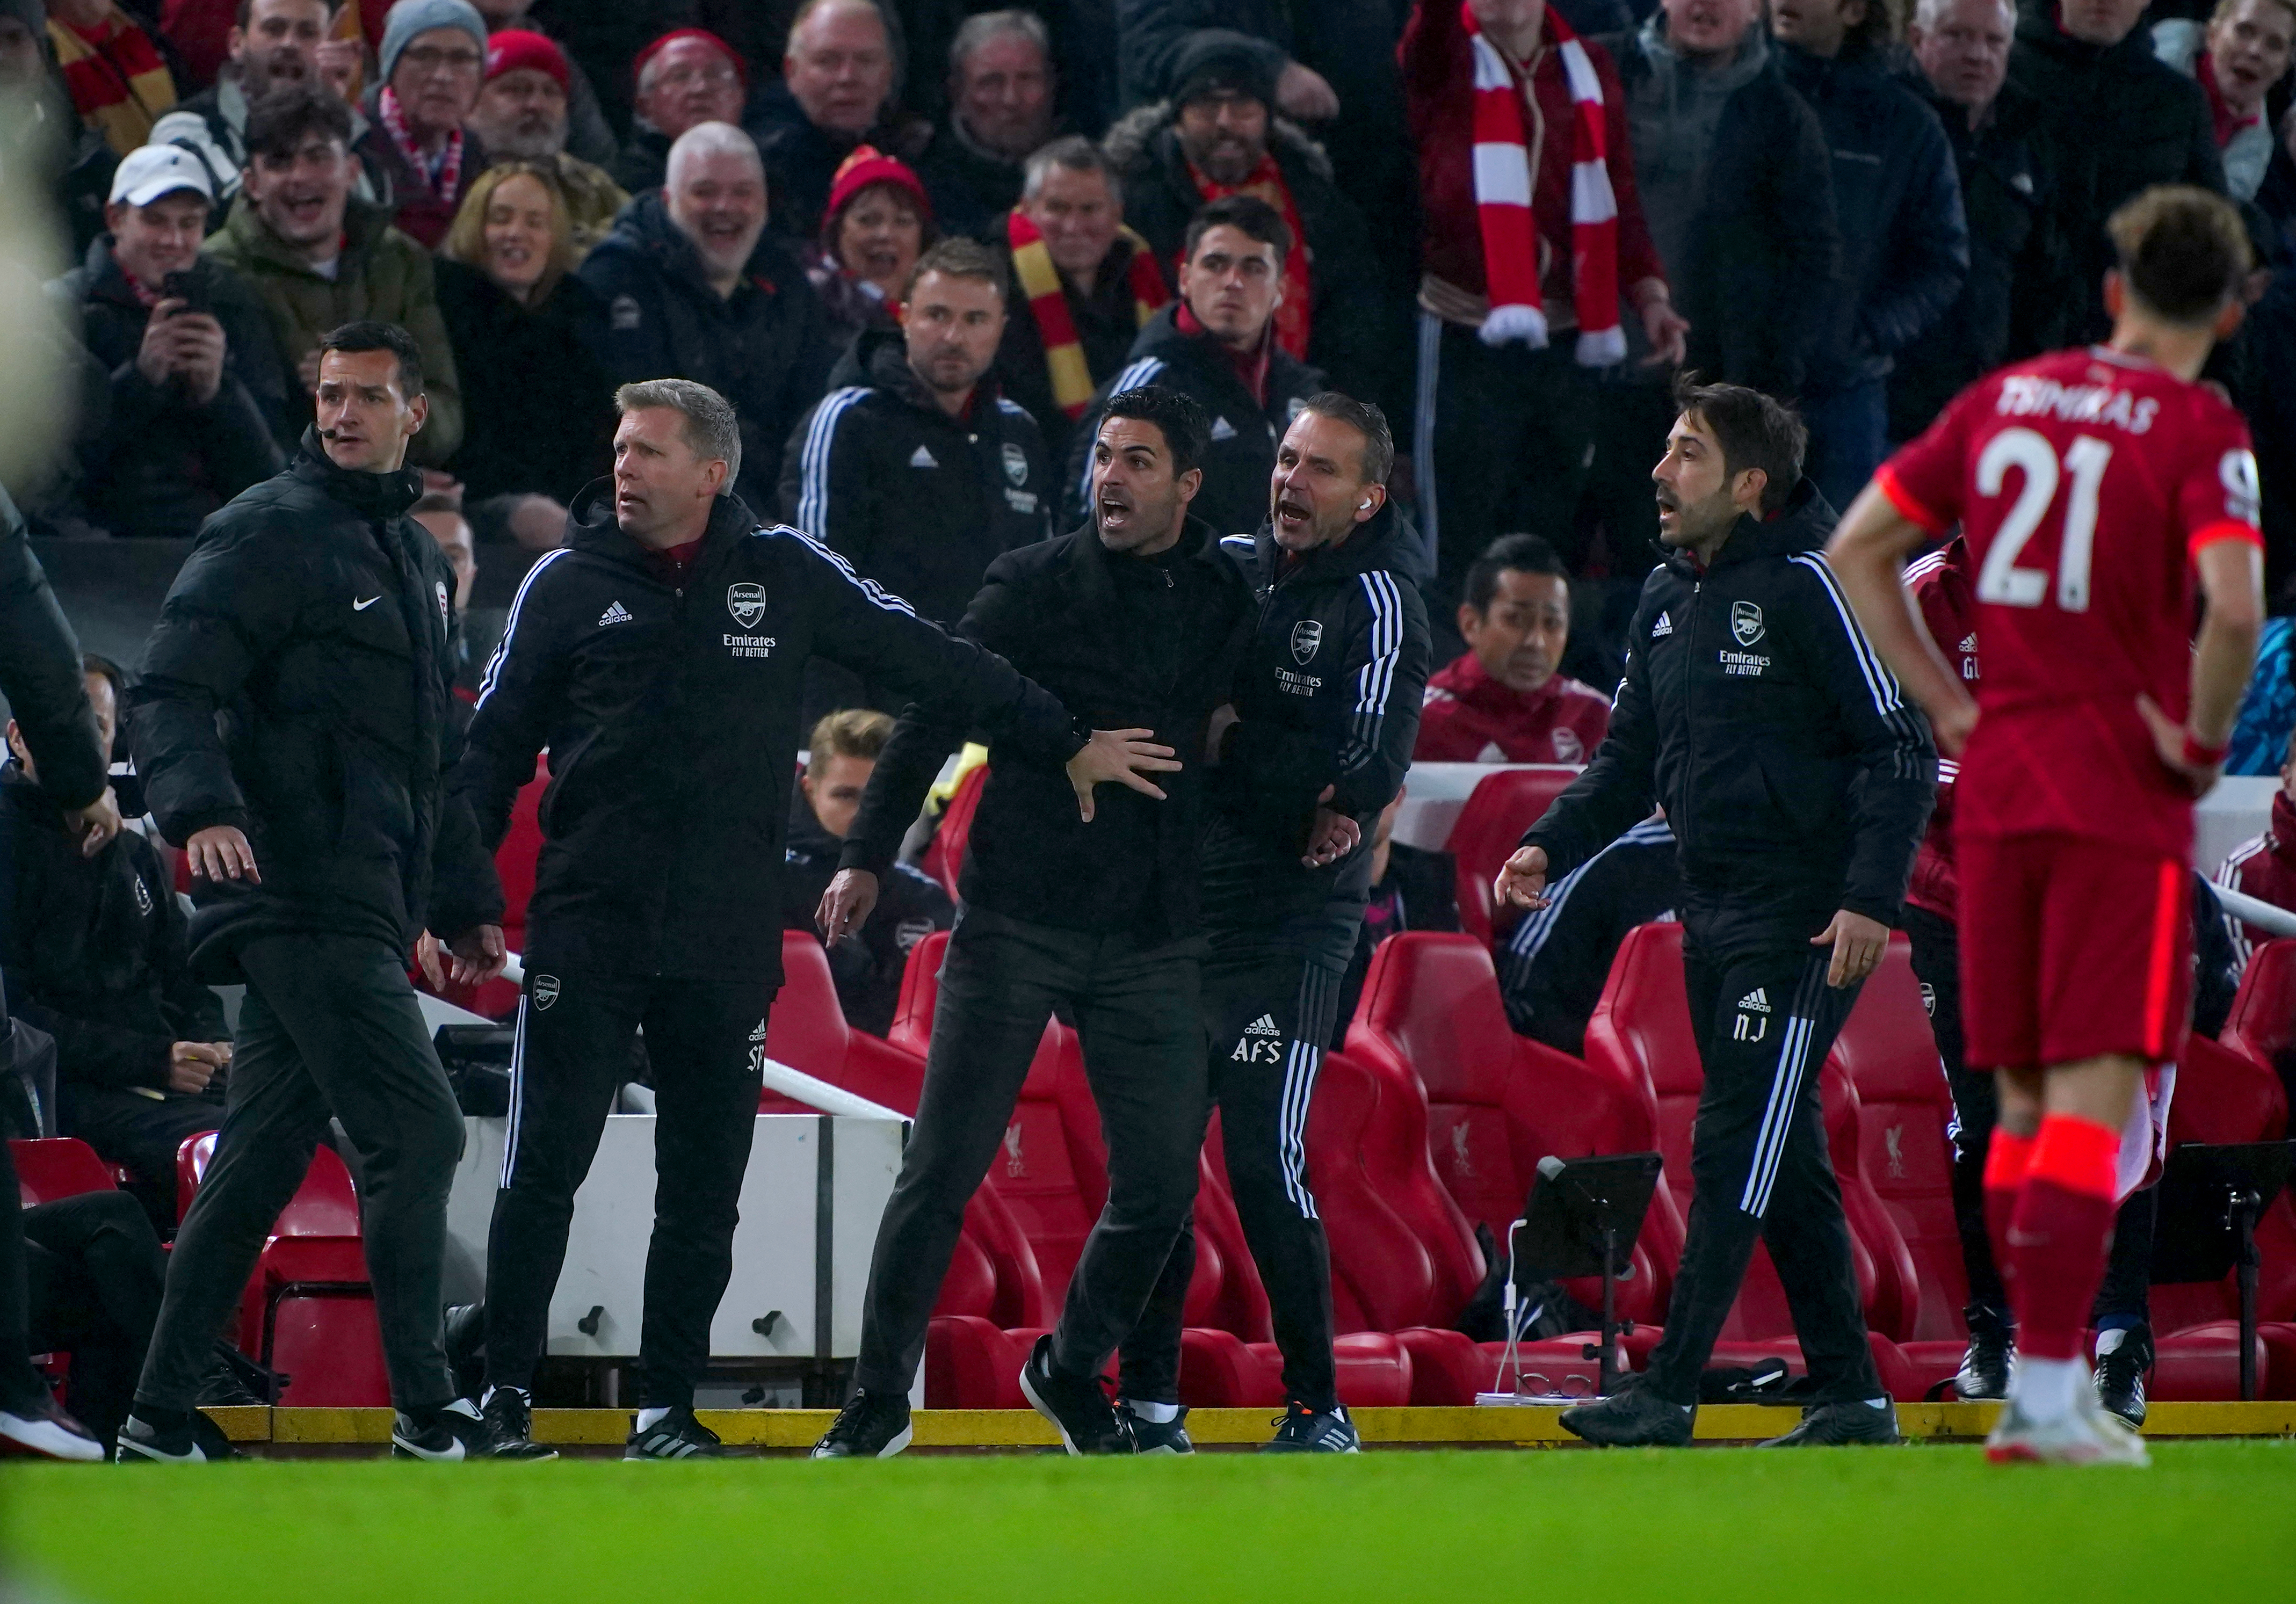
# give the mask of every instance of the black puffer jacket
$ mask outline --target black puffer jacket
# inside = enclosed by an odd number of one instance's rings
[[[1272,925],[1335,901],[1360,908],[1369,884],[1374,825],[1409,771],[1429,669],[1430,637],[1423,602],[1406,571],[1419,550],[1419,537],[1390,503],[1339,545],[1320,547],[1295,564],[1277,547],[1268,528],[1221,543],[1245,577],[1257,603],[1250,636],[1237,667],[1232,700],[1240,719],[1224,741],[1204,859],[1206,921],[1222,929]],[[1318,798],[1327,786],[1334,791],[1327,806],[1357,819],[1363,841],[1346,859],[1313,872],[1300,863]]]
[[[528,914],[529,969],[750,980],[779,978],[782,920],[780,888],[805,666],[817,653],[914,696],[939,694],[1016,748],[1039,752],[1055,773],[1082,743],[1062,705],[990,652],[943,634],[807,536],[784,527],[760,528],[737,496],[718,499],[692,569],[674,585],[613,519],[611,480],[581,493],[570,513],[567,545],[537,561],[516,595],[506,633],[487,671],[455,788],[470,798],[488,844],[502,839],[518,788],[533,775],[537,751],[549,749],[551,779],[539,809],[544,842]]]
[[[108,754],[99,752],[97,730],[80,667],[78,642],[31,548],[26,524],[4,487],[0,486],[0,688],[53,796],[62,805],[79,808],[95,801],[107,787]]]
[[[1247,390],[1226,351],[1213,336],[1182,332],[1177,320],[1183,303],[1176,301],[1164,307],[1138,333],[1127,365],[1099,389],[1071,435],[1070,453],[1062,485],[1066,523],[1088,520],[1092,450],[1107,399],[1118,391],[1155,384],[1178,389],[1200,403],[1210,421],[1211,440],[1201,463],[1204,480],[1190,511],[1223,535],[1255,529],[1267,520],[1270,482],[1280,438],[1308,397],[1326,387],[1321,372],[1297,363],[1271,343],[1264,405]]]
[[[454,577],[431,536],[405,514],[422,492],[418,471],[381,474],[340,470],[323,454],[314,431],[287,471],[244,493],[208,521],[168,595],[127,700],[130,742],[150,807],[167,839],[179,846],[207,826],[234,825],[249,836],[262,882],[228,882],[209,892],[191,921],[194,975],[211,983],[238,980],[237,946],[253,937],[296,931],[367,936],[405,953],[424,926],[447,938],[502,916],[501,888],[465,805],[447,796],[442,780],[459,749],[449,713],[453,667],[448,649]]]
[[[1627,666],[1607,736],[1589,766],[1523,839],[1546,850],[1551,885],[1661,806],[1679,845],[1686,905],[1717,910],[1698,934],[1711,957],[1810,937],[1842,908],[1894,925],[1934,794],[1936,758],[1928,727],[1865,638],[1819,550],[1836,520],[1825,500],[1804,479],[1778,515],[1764,522],[1745,516],[1703,573],[1675,552],[1647,578],[1629,631]]]

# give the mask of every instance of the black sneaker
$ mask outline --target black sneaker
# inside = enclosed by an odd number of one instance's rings
[[[467,1400],[457,1398],[422,1419],[402,1412],[393,1414],[392,1458],[439,1461],[454,1461],[487,1457],[492,1445],[491,1430],[476,1406]]]
[[[2144,1376],[2153,1364],[2153,1344],[2149,1327],[2141,1325],[2121,1330],[2117,1345],[2108,1349],[2103,1344],[2114,1336],[2114,1332],[2100,1332],[2093,1383],[2099,1405],[2133,1428],[2141,1428],[2148,1413]]]
[[[912,1443],[914,1433],[906,1395],[857,1388],[825,1434],[816,1443],[808,1456],[815,1459],[866,1457],[881,1459],[896,1456]]]
[[[1882,1399],[1835,1401],[1805,1407],[1800,1422],[1784,1435],[1759,1444],[1763,1447],[1898,1444],[1904,1441],[1898,1431],[1891,1400]]]
[[[107,1457],[102,1442],[55,1403],[43,1385],[37,1396],[21,1404],[0,1411],[0,1453],[84,1462],[101,1462]]]
[[[1128,1408],[1120,1408],[1119,1412],[1128,1417],[1138,1454],[1193,1455],[1194,1448],[1184,1424],[1189,1410],[1182,1405],[1170,1421],[1155,1421],[1148,1420]]]
[[[697,1458],[712,1459],[732,1457],[715,1433],[700,1424],[691,1407],[674,1407],[652,1427],[634,1428],[626,1444],[625,1460],[679,1460]]]
[[[1057,1371],[1051,1363],[1052,1338],[1048,1335],[1039,1338],[1019,1377],[1020,1387],[1033,1408],[1058,1429],[1066,1452],[1072,1456],[1135,1454],[1137,1451],[1131,1416],[1115,1412],[1098,1378],[1069,1376]]]
[[[207,1463],[213,1457],[194,1428],[191,1411],[180,1417],[157,1426],[132,1412],[120,1428],[116,1444],[118,1460],[124,1464],[142,1461],[168,1463]]]
[[[1971,1305],[1964,1313],[1970,1339],[1962,1363],[1951,1384],[1957,1397],[1964,1402],[1997,1401],[2005,1399],[2014,1352],[2013,1328],[2005,1313],[1982,1305]]]
[[[1259,1451],[1272,1453],[1354,1453],[1360,1451],[1360,1437],[1342,1405],[1325,1412],[1315,1411],[1295,1399],[1287,1403],[1286,1413],[1274,1423],[1278,1427],[1275,1436]]]
[[[1653,1394],[1631,1377],[1615,1392],[1594,1402],[1562,1410],[1557,1422],[1588,1443],[1604,1446],[1685,1446],[1691,1441],[1696,1406],[1678,1404]]]
[[[488,1389],[481,1413],[490,1433],[486,1455],[497,1459],[530,1461],[554,1460],[559,1455],[554,1448],[532,1441],[530,1401],[525,1391],[513,1387],[498,1387]]]
[[[258,1407],[266,1405],[267,1400],[255,1392],[240,1368],[221,1351],[218,1344],[218,1349],[201,1378],[195,1401],[196,1407]]]

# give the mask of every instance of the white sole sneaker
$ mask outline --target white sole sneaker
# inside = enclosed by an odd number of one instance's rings
[[[2038,1421],[2024,1413],[2013,1401],[2005,1406],[1986,1445],[1986,1458],[1992,1463],[2035,1463],[2079,1466],[2112,1465],[2144,1468],[2151,1462],[2142,1437],[2123,1421],[2084,1398],[2070,1413],[2052,1421]]]
[[[1039,1396],[1030,1379],[1031,1364],[1024,1364],[1019,1378],[1020,1388],[1033,1409],[1055,1428],[1066,1454],[1074,1457],[1083,1457],[1057,1415]]]
[[[106,1457],[102,1444],[94,1438],[74,1432],[54,1420],[0,1412],[0,1453],[74,1462],[102,1462]]]

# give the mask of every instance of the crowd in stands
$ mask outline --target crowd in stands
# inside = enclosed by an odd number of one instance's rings
[[[1582,764],[1603,738],[1628,610],[1657,530],[1651,482],[1685,368],[1792,399],[1810,426],[1809,476],[1838,509],[1965,383],[2000,364],[2104,332],[2105,217],[2149,184],[2196,183],[2239,201],[2257,258],[2247,322],[2210,367],[2255,431],[2274,601],[2296,604],[2296,117],[2291,109],[2294,0],[1039,0],[1011,9],[930,0],[0,0],[0,181],[43,189],[73,256],[45,293],[73,379],[69,448],[4,488],[38,536],[188,539],[217,508],[305,450],[321,334],[360,317],[398,323],[421,346],[430,415],[414,448],[430,491],[415,511],[455,561],[466,685],[484,665],[474,582],[561,544],[577,494],[610,466],[615,385],[675,375],[711,385],[740,414],[740,496],[758,520],[796,522],[927,618],[954,623],[993,558],[1084,519],[1093,424],[1111,394],[1153,381],[1189,393],[1213,422],[1196,511],[1226,533],[1264,522],[1276,441],[1308,395],[1332,387],[1381,403],[1404,446],[1391,481],[1438,638],[1417,757],[1429,762]],[[21,749],[0,782],[25,886],[63,898],[86,956],[66,986],[16,953],[8,978],[64,1029],[65,1121],[157,1187],[169,1132],[207,1115],[222,1029],[184,986],[173,898],[133,836],[66,890]],[[1580,872],[1617,881],[1518,926],[1500,961],[1516,1028],[1572,1050],[1619,936],[1675,897],[1662,819]],[[789,922],[808,923],[896,706],[879,688],[827,671],[808,691],[812,753],[791,831]],[[941,887],[896,880],[834,968],[854,1021],[883,1031],[906,951],[952,916]],[[1381,829],[1364,952],[1392,929],[1457,928],[1447,866],[1390,839]],[[2296,718],[2285,627],[2267,643],[2235,749],[2251,773],[2281,766]],[[2221,882],[2296,904],[2296,790]],[[91,661],[107,706],[119,671]]]

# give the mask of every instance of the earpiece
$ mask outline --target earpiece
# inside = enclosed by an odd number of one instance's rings
[[[1371,510],[1372,503],[1368,498],[1359,503],[1359,510],[1367,511]]]

